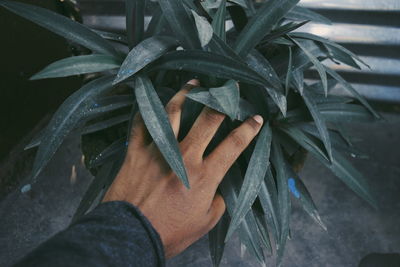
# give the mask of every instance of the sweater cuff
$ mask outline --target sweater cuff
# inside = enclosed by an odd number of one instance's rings
[[[133,218],[137,219],[145,230],[153,246],[155,253],[157,256],[159,264],[158,266],[165,266],[165,259],[164,248],[160,237],[158,233],[147,218],[143,215],[141,211],[135,206],[128,202],[122,201],[111,201],[109,202],[104,202],[98,205],[95,209],[87,214],[91,216],[95,215],[106,216],[119,217],[127,223],[126,227],[134,226],[135,220],[132,221]]]

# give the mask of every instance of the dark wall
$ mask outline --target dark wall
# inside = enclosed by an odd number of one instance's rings
[[[54,79],[39,81],[29,81],[29,77],[50,63],[71,55],[71,48],[64,39],[0,7],[0,123],[0,166],[10,158],[10,151],[26,134],[32,130],[45,115],[55,111],[65,98],[80,86],[80,78],[70,78]],[[52,0],[35,0],[34,4],[59,12],[62,11],[62,3]],[[7,178],[0,174],[0,189]],[[29,3],[34,1],[23,1]]]

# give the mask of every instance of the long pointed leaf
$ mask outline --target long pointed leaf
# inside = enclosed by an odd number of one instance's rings
[[[199,15],[193,10],[191,10],[194,18],[196,27],[201,45],[203,47],[207,45],[211,39],[213,35],[213,29],[211,25],[207,20],[206,18]]]
[[[63,37],[79,44],[101,54],[105,54],[112,55],[118,58],[120,57],[119,53],[115,50],[111,44],[94,32],[85,26],[66,17],[53,12],[49,10],[32,5],[25,4],[12,1],[1,0],[0,5],[17,14]]]
[[[370,122],[374,120],[374,117],[369,113],[367,109],[360,105],[352,104],[342,104],[335,103],[331,104],[322,104],[318,105],[318,109],[326,121],[333,122],[341,123],[346,122]]]
[[[239,106],[240,96],[239,87],[237,82],[233,80],[228,80],[222,87],[214,88],[210,88],[209,90],[210,94],[214,97],[219,104],[227,115],[233,120],[238,117],[237,116],[239,111]]]
[[[157,59],[170,50],[178,46],[178,42],[173,38],[165,36],[155,36],[147,39],[143,41],[131,50],[126,58],[122,64],[120,69],[114,82],[115,84],[124,80],[134,75],[143,68]]]
[[[225,176],[219,187],[222,195],[225,201],[228,213],[233,217],[233,212],[235,207],[238,203],[237,202],[238,197],[241,186],[242,180],[239,167],[235,163]],[[263,254],[261,246],[261,242],[259,238],[260,234],[258,230],[256,220],[253,213],[249,212],[246,216],[238,230],[240,239],[243,244],[248,248],[250,252],[254,253],[257,258],[262,262],[263,260]]]
[[[254,49],[249,52],[246,58],[246,63],[262,76],[267,80],[269,81],[271,85],[279,91],[282,92],[283,88],[279,77],[272,66],[269,62],[261,53]]]
[[[155,91],[151,82],[146,76],[137,76],[135,83],[135,93],[140,112],[149,132],[158,148],[171,168],[181,180],[186,187],[189,188],[189,183],[186,171],[176,138],[175,137],[166,112],[156,92]]]
[[[208,90],[204,88],[199,87],[191,90],[186,96],[188,98],[197,102],[205,105],[220,112],[228,115],[225,110],[217,100],[211,94]],[[236,119],[240,121],[243,121],[249,117],[253,115],[255,115],[255,111],[249,103],[245,100],[241,98],[240,97],[239,104],[239,108],[235,118]]]
[[[267,222],[270,226],[270,231],[272,232],[276,242],[280,241],[279,240],[280,232],[280,223],[278,215],[279,215],[278,208],[278,200],[276,184],[270,168],[269,168],[262,183],[258,196],[260,200],[261,205],[265,214]]]
[[[168,53],[160,58],[160,59],[153,64],[153,69],[156,70],[161,69],[178,70],[182,70],[200,73],[226,79],[233,79],[252,84],[263,85],[267,83],[264,79],[246,65],[231,58],[213,53],[195,50],[190,50],[186,51],[177,51]]]
[[[125,35],[120,34],[111,32],[104,31],[92,29],[90,29],[100,36],[105,39],[121,43],[126,45],[128,43],[127,38]]]
[[[126,18],[126,28],[129,47],[131,49],[143,40],[144,36],[144,20],[145,14],[146,0],[125,0]]]
[[[226,40],[225,27],[226,7],[226,0],[222,0],[218,9],[213,19],[212,24],[213,29],[215,34],[219,37],[225,42]]]
[[[61,144],[66,136],[72,131],[83,116],[92,109],[95,103],[95,99],[97,96],[106,92],[112,88],[111,84],[114,77],[114,75],[109,76],[105,76],[90,82],[77,91],[69,97],[63,103],[53,116],[45,130],[42,140],[46,140],[46,142],[42,142],[40,145],[34,162],[32,174],[32,183],[34,183],[38,175],[50,160]]]
[[[299,6],[295,6],[294,8],[287,13],[285,17],[289,19],[299,21],[310,20],[314,22],[331,25],[332,23],[329,19],[321,15],[306,8]]]
[[[328,93],[328,85],[326,72],[324,67],[321,63],[308,49],[295,39],[291,38],[292,41],[306,54],[309,59],[314,65],[318,72],[322,82],[325,93],[326,97]]]
[[[208,236],[209,238],[209,249],[211,256],[212,262],[214,267],[218,267],[219,266],[222,259],[223,254],[225,246],[225,239],[228,228],[230,221],[229,216],[227,212],[226,211],[220,220],[214,228],[210,231]]]
[[[116,116],[110,119],[102,121],[85,126],[82,131],[81,133],[82,135],[100,131],[125,122],[129,121],[130,115],[131,114],[123,114],[125,115]]]
[[[330,168],[335,175],[340,179],[351,189],[372,206],[376,209],[378,206],[376,200],[373,195],[369,187],[362,174],[352,166],[350,162],[344,158],[341,154],[334,150],[333,158],[334,158],[332,165],[324,164],[329,168]]]
[[[237,200],[238,204],[235,208],[226,238],[229,239],[232,234],[240,224],[248,212],[249,211],[258,194],[265,175],[269,166],[269,156],[272,137],[272,133],[268,123],[265,124],[258,137],[253,153],[249,162],[239,196]]]
[[[329,47],[333,47],[341,51],[355,59],[369,68],[370,68],[370,66],[355,54],[349,50],[342,46],[330,40],[313,34],[302,32],[294,32],[296,33],[292,33],[289,35],[296,38],[300,38],[312,40],[323,43]]]
[[[53,63],[49,65],[29,79],[34,80],[50,78],[64,77],[76,75],[99,72],[112,69],[119,68],[121,62],[112,56],[106,55],[100,55],[95,54],[91,55],[88,55],[71,57],[60,60]]]
[[[284,17],[286,13],[290,11],[300,0],[271,0],[266,2],[262,6],[246,25],[239,35],[235,44],[235,50],[238,54],[242,56],[246,56],[250,51],[253,48],[261,41],[263,37],[269,33],[277,22]]]
[[[294,171],[289,167],[288,168],[289,175],[288,182],[289,190],[295,198],[299,200],[302,206],[302,207],[312,219],[326,231],[327,231],[327,227],[326,226],[322,221],[319,214],[315,204],[309,192],[306,187],[302,181]]]
[[[330,159],[332,159],[332,146],[328,131],[325,120],[323,116],[320,112],[317,105],[314,100],[313,96],[307,89],[309,88],[306,88],[306,89],[303,93],[302,97],[310,113],[314,120],[316,126],[320,134],[320,135]]]
[[[114,155],[120,154],[124,152],[127,145],[126,138],[126,136],[115,141],[107,147],[99,154],[93,159],[90,162],[90,168],[98,167],[98,166],[102,165],[110,160],[116,156]]]
[[[380,119],[381,117],[372,107],[363,96],[362,96],[353,88],[351,84],[350,84],[339,75],[338,73],[331,69],[327,67],[325,67],[326,72],[335,79],[350,93],[371,112],[374,116],[376,118]]]
[[[361,173],[358,171],[341,155],[337,151],[333,150],[333,155],[331,164],[321,153],[320,146],[316,140],[312,138],[308,138],[306,136],[303,132],[294,127],[290,127],[288,128],[281,128],[290,136],[304,148],[308,151],[313,155],[322,163],[328,168],[351,189],[371,205],[376,208],[377,204],[366,181],[364,179]],[[307,142],[302,141],[307,138]]]
[[[289,234],[289,226],[291,207],[288,185],[287,177],[287,173],[282,151],[279,143],[276,138],[272,140],[272,147],[271,158],[276,174],[277,185],[278,195],[279,213],[280,217],[280,227],[281,227],[279,240],[278,241],[278,266],[282,259],[285,247]]]
[[[289,45],[288,50],[289,48],[289,55],[288,66],[285,81],[285,95],[287,96],[289,92],[289,88],[291,80],[292,69],[293,59],[292,53],[292,49]]]
[[[168,22],[171,28],[175,35],[179,40],[183,48],[188,49],[201,49],[201,45],[197,32],[196,27],[194,22],[185,9],[182,1],[170,0],[159,0],[158,2],[163,12],[164,17]]]
[[[118,172],[122,162],[124,158],[124,152],[114,160],[108,162],[102,166],[97,174],[86,191],[71,221],[73,223],[82,216],[95,204],[95,200],[98,198],[102,191],[104,191],[110,186]]]
[[[259,45],[260,47],[265,45],[275,39],[283,36],[303,26],[309,22],[310,21],[304,21],[300,23],[289,23],[273,30],[270,34],[266,35],[262,40]]]

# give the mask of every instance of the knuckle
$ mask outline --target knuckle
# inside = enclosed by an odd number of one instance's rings
[[[238,130],[233,130],[230,136],[230,139],[233,144],[238,147],[244,147],[246,144],[246,139],[242,133]]]
[[[180,112],[181,108],[181,107],[178,103],[174,102],[171,102],[167,104],[166,108],[166,112],[169,114],[175,114],[179,112]]]
[[[204,114],[206,121],[207,121],[212,124],[219,123],[223,117],[223,115],[216,111],[209,108],[207,108],[204,110]]]
[[[182,154],[182,155],[187,156],[197,151],[201,148],[201,144],[199,143],[197,138],[193,136],[186,136],[184,140],[181,142],[180,146]]]

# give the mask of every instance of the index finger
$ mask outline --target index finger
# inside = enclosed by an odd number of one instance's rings
[[[213,181],[217,187],[224,176],[229,169],[245,149],[259,132],[263,123],[263,118],[257,114],[255,117],[249,118],[244,122],[237,128],[232,131],[209,155],[205,158],[204,163],[207,169],[212,173],[213,177]]]

